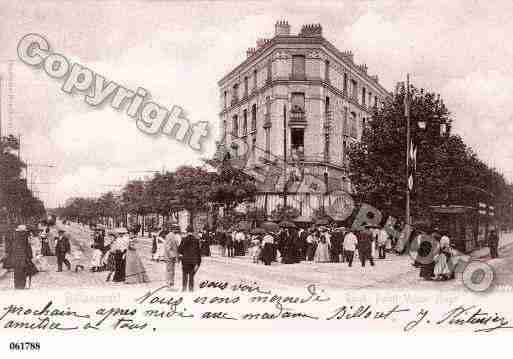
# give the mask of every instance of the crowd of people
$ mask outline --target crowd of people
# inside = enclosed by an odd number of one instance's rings
[[[351,266],[356,252],[363,267],[367,261],[373,266],[376,255],[381,259],[386,258],[386,253],[392,250],[393,240],[383,228],[378,228],[367,225],[363,225],[361,230],[356,231],[342,227],[338,228],[332,228],[325,226],[314,226],[308,229],[290,227],[253,231],[236,230],[230,231],[220,231],[208,234],[208,238],[213,239],[216,244],[220,246],[222,256],[232,257],[249,255],[254,263],[262,263],[269,266],[274,262],[280,262],[284,264],[291,264],[305,261],[321,263],[334,263],[343,262]]]
[[[267,228],[258,228],[253,230],[235,229],[228,231],[206,229],[196,234],[190,226],[183,234],[178,225],[167,225],[159,231],[152,234],[151,261],[165,262],[166,282],[170,290],[175,290],[175,267],[181,261],[182,271],[182,291],[192,291],[194,287],[194,277],[200,266],[202,257],[211,255],[211,246],[217,246],[221,256],[228,258],[250,256],[252,263],[269,266],[276,262],[287,264],[304,262],[327,263],[345,263],[351,268],[356,257],[363,268],[368,263],[373,267],[376,259],[385,259],[394,249],[396,239],[384,228],[362,224],[360,231],[342,227],[313,226],[307,229],[290,226]],[[119,228],[106,234],[105,227],[92,226],[91,253],[83,255],[89,245],[79,241],[70,242],[70,237],[63,227],[47,225],[34,229],[20,224],[16,229],[8,257],[4,258],[4,267],[14,271],[14,288],[19,289],[27,288],[27,280],[39,271],[50,271],[48,258],[54,256],[56,260],[56,272],[62,272],[65,265],[68,271],[80,272],[87,269],[92,272],[106,272],[105,280],[130,284],[146,283],[150,280],[136,246],[140,229],[138,224],[127,229]],[[413,265],[419,268],[420,277],[426,280],[449,280],[455,275],[451,260],[456,254],[448,235],[436,228],[429,233],[436,244],[437,250],[431,261],[424,261],[432,247],[424,246],[430,241],[422,241],[422,236],[427,232],[415,230],[410,239],[418,246]],[[493,230],[488,237],[491,256],[495,259],[498,255],[498,234]]]

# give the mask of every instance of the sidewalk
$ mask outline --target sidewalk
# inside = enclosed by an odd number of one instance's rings
[[[498,248],[500,253],[500,250],[510,246],[513,245],[513,232],[501,232],[500,234],[500,238]],[[489,247],[485,247],[475,250],[470,253],[470,257],[475,258],[479,258],[479,259],[483,258],[488,257],[490,256],[490,252]]]

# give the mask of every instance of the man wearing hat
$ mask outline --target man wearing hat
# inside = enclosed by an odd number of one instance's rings
[[[372,247],[373,235],[368,224],[363,224],[364,229],[360,231],[358,238],[358,242],[357,246],[358,250],[358,255],[360,259],[362,267],[365,267],[366,260],[368,259],[371,265],[374,266],[374,261],[372,255]]]
[[[201,257],[200,246],[198,238],[194,235],[192,226],[189,226],[185,235],[178,248],[178,252],[181,258],[182,264],[182,273],[183,277],[182,286],[182,291],[187,291],[185,290],[193,291],[194,287],[194,276],[201,264]]]
[[[14,272],[14,285],[15,289],[26,289],[26,280],[31,261],[33,256],[31,247],[28,240],[29,234],[26,225],[20,225],[15,229],[14,241],[12,245],[12,254],[11,261]]]
[[[169,228],[169,233],[165,236],[164,251],[164,256],[166,261],[167,281],[170,290],[174,290],[175,270],[176,263],[178,258],[178,247],[181,241],[180,232],[179,226],[175,225],[170,225]]]
[[[58,229],[58,236],[57,241],[55,247],[55,253],[57,258],[58,272],[62,272],[62,264],[65,263],[69,271],[71,267],[70,262],[66,258],[66,254],[70,252],[70,243],[68,238],[64,234],[65,231],[62,229]]]

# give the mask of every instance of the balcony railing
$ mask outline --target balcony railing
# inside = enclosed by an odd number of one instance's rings
[[[300,108],[295,108],[297,109],[292,109],[289,113],[289,126],[293,126],[292,127],[296,126],[303,127],[307,124],[305,112]]]
[[[291,79],[289,80],[295,80],[302,81],[306,80],[306,74],[304,73],[292,73],[289,78]]]

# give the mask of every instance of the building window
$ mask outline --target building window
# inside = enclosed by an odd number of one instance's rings
[[[362,105],[365,106],[366,104],[366,88],[364,87],[362,87]]]
[[[232,102],[237,102],[238,100],[238,84],[234,84],[236,85],[233,85],[233,95],[232,95],[233,97]]]
[[[352,99],[356,100],[357,98],[357,84],[356,80],[351,80],[351,84],[352,88],[351,95]]]
[[[248,95],[248,89],[249,91],[248,86],[249,86],[248,83],[248,77],[246,77],[248,76],[244,77],[244,97],[247,97]]]
[[[256,130],[257,126],[257,108],[256,104],[254,104],[252,105],[251,114],[251,130],[254,131]]]
[[[247,111],[245,108],[243,111],[243,117],[242,132],[242,136],[246,136],[247,134]]]
[[[227,106],[227,91],[225,90],[223,94],[224,107],[226,110]]]
[[[239,129],[238,120],[238,116],[236,115],[234,115],[232,121],[232,135],[236,137],[238,137]]]
[[[372,95],[370,91],[368,93],[368,105],[371,106],[372,102]]]
[[[291,142],[292,158],[295,159],[302,159],[304,155],[304,129],[302,128],[292,128],[291,131]]]
[[[378,105],[378,97],[376,96],[374,96],[374,107],[377,107]]]
[[[270,115],[271,111],[271,105],[270,96],[266,96],[266,114],[269,115]]]
[[[267,63],[266,68],[267,66],[267,80],[269,83],[272,79],[272,63],[270,59]]]
[[[329,81],[330,62],[331,61],[327,60],[325,62],[325,80],[328,81]]]
[[[253,89],[256,90],[258,86],[257,85],[257,73],[258,75],[256,68],[253,72]]]
[[[292,111],[295,112],[300,112],[305,113],[305,94],[300,92],[296,92],[291,94],[291,99]]]
[[[357,139],[357,117],[355,112],[351,112],[350,136],[356,139]]]
[[[227,134],[227,121],[225,120],[223,120],[223,137],[225,140],[225,138]],[[223,141],[224,143],[224,139]]]
[[[305,71],[305,56],[303,55],[293,55],[292,58],[292,78],[301,80],[306,78]]]
[[[347,98],[348,92],[348,78],[346,73],[344,73],[343,78],[343,90],[344,96],[346,96]]]

